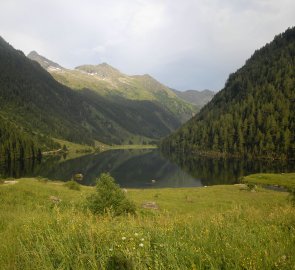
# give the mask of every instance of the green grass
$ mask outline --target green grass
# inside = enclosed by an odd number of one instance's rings
[[[156,149],[157,147],[156,145],[146,144],[134,144],[130,145],[126,144],[120,145],[109,145],[102,143],[98,141],[95,141],[95,146],[93,147],[86,145],[79,144],[59,139],[54,139],[54,141],[58,142],[61,146],[66,145],[68,151],[66,159],[67,160],[76,158],[82,155],[88,154],[96,152],[101,152],[110,150],[139,149]]]
[[[268,186],[269,185],[274,186],[278,186],[293,189],[295,189],[295,173],[283,173],[281,174],[254,174],[247,176],[243,178],[243,182],[255,184]]]
[[[151,145],[133,144],[131,145],[114,145],[109,147],[109,149],[113,149],[111,150],[118,149],[156,149],[157,147],[157,145]]]
[[[240,189],[239,185],[200,188],[128,190],[127,196],[136,203],[138,210],[136,216],[124,216],[115,218],[109,215],[95,216],[85,209],[85,198],[95,189],[82,186],[80,191],[70,190],[61,183],[38,181],[34,179],[21,179],[17,185],[0,185],[0,269],[113,269],[107,268],[111,261],[120,261],[122,265],[132,264],[131,269],[269,269],[294,269],[295,261],[295,209],[288,200],[288,193],[259,189],[255,193]],[[146,201],[153,201],[158,204],[159,210],[142,209],[141,204]],[[52,195],[62,200],[56,204],[49,199]]]

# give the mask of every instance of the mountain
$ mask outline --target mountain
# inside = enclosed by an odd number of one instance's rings
[[[39,63],[44,69],[53,70],[60,70],[65,69],[58,64],[38,54],[36,51],[33,51],[29,53],[27,57]]]
[[[241,156],[290,159],[295,159],[295,50],[295,29],[294,27],[275,37],[273,41],[254,53],[250,59],[246,61],[245,65],[234,73],[230,75],[223,89],[215,95],[213,99],[193,118],[180,128],[177,132],[163,140],[162,145],[163,152],[205,153]]]
[[[200,109],[205,105],[212,99],[215,94],[213,91],[207,90],[207,89],[202,91],[192,90],[180,91],[172,89],[177,96],[187,102],[191,103],[195,105]]]
[[[108,99],[89,89],[83,89],[79,91],[74,91],[58,82],[43,68],[36,62],[29,59],[20,51],[16,50],[0,37],[0,121],[4,120],[16,128],[9,128],[9,130],[17,129],[21,136],[33,141],[38,149],[50,149],[54,144],[50,138],[59,138],[75,142],[94,145],[95,140],[113,144],[134,143],[142,143],[158,139],[168,134],[179,126],[180,122],[173,114],[158,103],[147,100],[132,100],[122,97],[115,100]],[[12,146],[8,149],[13,150],[13,142],[5,139]],[[11,132],[6,138],[13,137]],[[4,146],[4,141],[0,141],[1,145]],[[51,65],[53,64],[46,60]]]
[[[52,65],[48,65],[48,63],[55,63],[40,55],[36,56],[36,52],[32,52],[27,56],[31,59],[36,61],[49,72],[57,81],[75,90],[91,89],[101,96],[109,100],[120,100],[124,99],[136,101],[149,101],[152,103],[160,105],[164,109],[171,113],[179,121],[183,123],[189,119],[198,109],[192,104],[180,98],[169,88],[159,82],[149,75],[141,75],[129,76],[123,73],[106,63],[95,65],[81,65],[72,70],[59,67],[60,68],[52,67]]]

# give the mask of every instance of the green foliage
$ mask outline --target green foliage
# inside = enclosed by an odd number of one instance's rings
[[[129,200],[123,190],[121,190],[118,184],[116,184],[114,179],[108,173],[104,173],[100,175],[97,181],[96,189],[96,193],[95,193],[88,197],[88,206],[91,211],[96,214],[103,214],[109,212],[116,216],[124,214],[135,214],[135,204]]]
[[[92,187],[81,187],[81,193],[66,189],[61,185],[51,182],[46,185],[31,179],[21,179],[18,184],[0,186],[0,269],[19,269],[26,270],[49,269],[107,269],[110,264],[122,267],[132,267],[137,270],[157,269],[239,269],[293,269],[295,264],[294,252],[295,208],[290,206],[287,193],[264,190],[254,193],[242,190],[237,186],[217,186],[205,188],[129,190],[128,194],[138,205],[158,195],[157,202],[161,207],[156,213],[148,215],[126,216],[114,217],[93,215],[82,207],[84,198],[92,191]],[[52,207],[49,199],[52,195],[61,199],[60,203]],[[185,198],[197,198],[189,201]]]
[[[255,184],[250,182],[251,183],[248,183],[246,184],[249,191],[255,191],[257,187]]]
[[[290,199],[293,206],[295,206],[295,189],[291,189],[293,190],[290,190]]]
[[[259,185],[283,187],[289,189],[295,189],[295,173],[291,173],[271,174],[267,174],[263,173],[265,174],[254,174],[243,177],[242,181],[247,184],[251,184],[255,185],[255,184]]]
[[[94,139],[109,144],[123,144],[131,140],[135,143],[144,140],[155,140],[167,135],[181,125],[179,114],[171,107],[175,102],[172,98],[169,102],[171,110],[166,107],[161,103],[154,100],[155,98],[144,99],[128,98],[124,96],[100,95],[91,85],[83,84],[83,76],[91,80],[91,76],[77,70],[73,71],[76,78],[83,86],[80,91],[75,91],[59,83],[37,63],[29,59],[21,52],[16,50],[0,38],[0,114],[14,123],[20,128],[39,134],[45,134],[49,137],[59,138],[69,141],[94,146]],[[133,87],[137,89],[139,93],[144,92],[141,88],[130,84],[128,90],[125,84],[120,85],[120,92],[125,93],[132,92]],[[177,107],[191,115],[191,105],[179,100]],[[44,148],[50,148],[50,142],[44,142]],[[51,65],[61,68],[54,63],[46,61]],[[163,85],[159,91],[167,91]],[[110,93],[113,89],[107,88]],[[129,82],[134,82],[132,77]],[[63,69],[64,74],[68,73]],[[167,94],[167,99],[171,97]]]
[[[75,181],[73,180],[69,180],[71,181],[68,181],[63,185],[69,188],[71,190],[77,190],[77,191],[81,190],[80,184],[79,184]]]
[[[230,75],[223,90],[216,94],[212,100],[193,118],[189,121],[177,132],[162,141],[162,149],[166,152],[222,153],[226,155],[289,159],[294,159],[295,155],[295,79],[294,74],[295,28],[291,28],[284,33],[275,37],[274,41],[255,52],[242,68]]]
[[[2,118],[0,114],[0,161],[22,160],[28,158],[35,158],[40,159],[41,157],[40,141],[37,140],[37,142],[32,138],[33,136],[27,132],[21,129],[17,126],[3,118]]]
[[[130,259],[126,258],[127,257],[123,255],[125,254],[120,253],[118,254],[116,254],[110,257],[108,261],[106,266],[106,270],[133,270],[134,268],[132,263]]]

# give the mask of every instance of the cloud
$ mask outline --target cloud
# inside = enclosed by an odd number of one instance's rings
[[[0,4],[0,34],[15,47],[27,53],[32,50],[36,50],[40,53],[66,67],[72,67],[86,63],[95,64],[102,62],[108,62],[127,74],[136,74],[149,73],[171,87],[181,89],[202,89],[206,88],[217,90],[222,88],[229,73],[233,72],[245,62],[255,50],[271,40],[274,36],[289,27],[295,25],[295,19],[294,15],[295,5],[294,0],[188,0],[184,1],[176,0],[56,0],[47,1],[26,0],[3,0]]]

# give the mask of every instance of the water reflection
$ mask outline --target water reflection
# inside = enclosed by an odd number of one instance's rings
[[[286,172],[295,171],[295,164],[281,161],[256,161],[236,159],[218,159],[195,156],[175,156],[164,157],[156,150],[114,150],[96,154],[88,155],[73,159],[68,160],[64,157],[57,156],[44,159],[40,162],[28,160],[21,162],[14,162],[0,165],[0,174],[5,177],[39,176],[66,181],[71,179],[74,174],[78,173],[82,173],[84,177],[82,184],[89,185],[94,185],[97,177],[103,172],[110,172],[112,175],[122,187],[144,188],[153,187],[196,187],[204,185],[225,184],[229,184],[238,182],[240,177],[251,173],[262,172]]]
[[[203,185],[228,184],[238,183],[243,176],[255,173],[278,173],[295,172],[295,161],[271,160],[251,160],[232,158],[216,158],[193,155],[178,155],[174,154],[166,157],[179,165],[181,169],[195,178],[197,178],[201,181]]]

